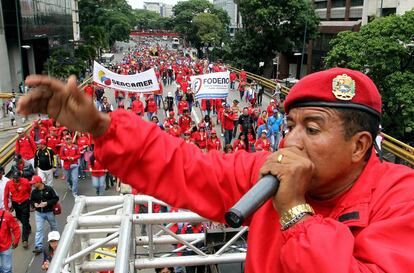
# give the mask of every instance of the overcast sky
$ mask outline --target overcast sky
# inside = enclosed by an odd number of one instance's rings
[[[159,0],[161,1],[153,0],[127,0],[130,5],[134,8],[142,9],[144,1],[147,2],[161,2],[167,4],[174,5],[179,1],[177,0]]]

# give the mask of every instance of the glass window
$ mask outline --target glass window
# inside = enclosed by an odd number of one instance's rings
[[[387,16],[391,15],[396,14],[396,8],[383,8],[381,14],[381,16]]]
[[[363,6],[363,4],[364,0],[351,0],[351,5],[352,7],[357,6]]]
[[[332,0],[332,6],[333,8],[340,7],[345,7],[346,3],[346,1],[344,0]]]
[[[320,2],[316,2],[314,3],[315,9],[322,9],[327,8],[327,1],[322,1]]]

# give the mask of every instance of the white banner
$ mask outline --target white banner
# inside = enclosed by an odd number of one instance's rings
[[[190,77],[191,81],[191,87],[195,94],[195,98],[198,100],[203,99],[222,99],[227,98],[230,88],[230,71],[222,72],[200,75]]]
[[[113,72],[96,62],[94,62],[93,81],[102,86],[115,89],[120,90],[131,92],[144,93],[156,91],[160,89],[154,69],[151,69],[141,73],[132,75],[121,75]]]

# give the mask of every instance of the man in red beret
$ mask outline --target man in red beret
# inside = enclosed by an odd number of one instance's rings
[[[250,189],[261,176],[268,174],[276,175],[280,181],[279,191],[244,223],[249,226],[248,251],[246,262],[246,272],[315,272],[320,273],[343,272],[410,272],[414,266],[413,252],[414,244],[408,243],[414,240],[414,171],[407,167],[380,161],[373,151],[373,142],[378,130],[381,112],[381,98],[375,85],[365,74],[347,69],[336,68],[315,73],[305,77],[293,87],[285,101],[288,130],[283,146],[276,152],[222,154],[218,151],[203,152],[193,145],[184,144],[182,139],[169,137],[153,124],[144,121],[126,111],[116,111],[110,114],[99,113],[77,88],[75,78],[71,77],[66,84],[54,79],[41,76],[30,76],[25,83],[38,88],[19,100],[18,112],[27,115],[37,112],[47,113],[73,130],[88,131],[95,137],[95,155],[109,171],[141,192],[158,198],[177,207],[189,209],[213,221],[224,222],[224,213]],[[171,188],[180,190],[172,193]]]

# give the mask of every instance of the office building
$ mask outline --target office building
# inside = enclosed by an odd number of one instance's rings
[[[79,27],[77,11],[73,7],[77,0],[1,0],[0,5],[0,92],[9,92],[14,88],[17,93],[20,82],[21,84],[27,75],[44,72],[44,64],[49,56],[51,51],[58,48],[68,48],[71,44],[79,39]]]

